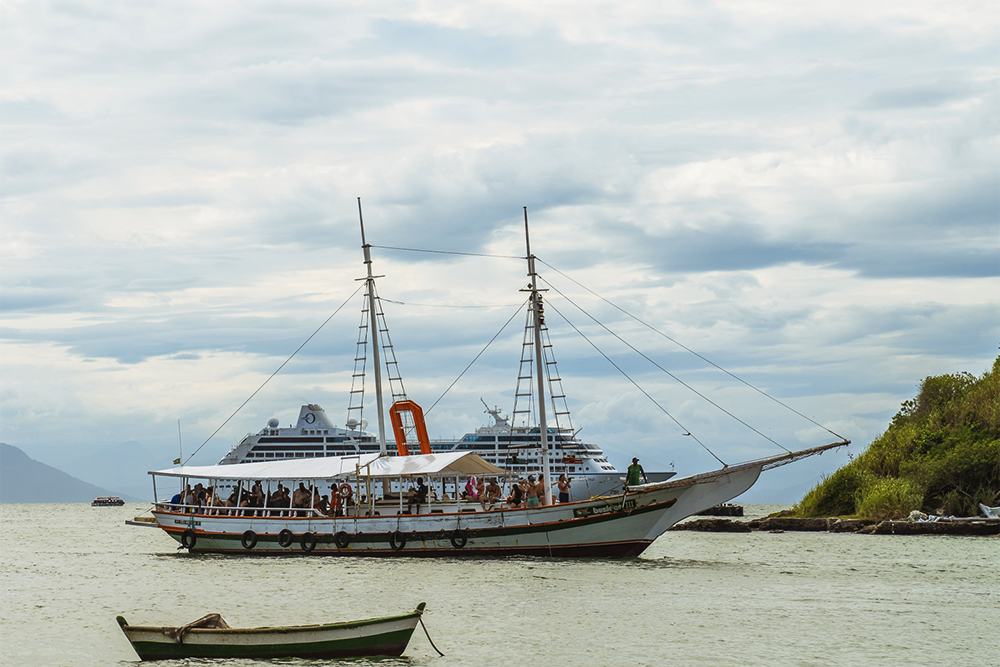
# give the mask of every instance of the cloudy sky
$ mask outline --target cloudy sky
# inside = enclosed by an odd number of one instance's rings
[[[532,249],[551,288],[548,321],[576,426],[621,466],[638,454],[648,469],[707,470],[716,462],[571,328],[575,326],[722,459],[732,462],[781,451],[631,352],[579,309],[583,309],[713,401],[789,449],[831,442],[833,435],[720,373],[578,286],[583,285],[845,438],[860,453],[928,374],[987,370],[1000,343],[998,12],[989,2],[616,2],[142,2],[5,2],[2,25],[2,244],[0,438],[47,462],[129,441],[174,456],[180,418],[187,452],[195,450],[356,288],[363,273],[356,197],[362,197],[369,243],[382,246],[523,257],[523,206],[529,207]],[[397,356],[409,396],[428,408],[516,311],[526,279],[524,260],[375,249],[373,255]],[[356,296],[192,461],[209,464],[273,415],[290,423],[304,401],[322,404],[338,424],[345,420],[360,304]],[[519,316],[427,417],[431,437],[459,436],[485,423],[481,399],[511,411],[523,316]],[[809,484],[848,460],[844,449],[764,477],[770,490]]]

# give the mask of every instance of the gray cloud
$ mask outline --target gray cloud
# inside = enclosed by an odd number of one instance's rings
[[[469,5],[443,14],[406,1],[386,8],[306,2],[282,5],[144,3],[112,5],[84,2],[18,4],[5,10],[0,125],[0,212],[4,221],[0,282],[6,390],[0,408],[8,441],[61,442],[91,432],[126,441],[171,410],[208,424],[295,349],[349,293],[362,273],[355,197],[362,196],[370,244],[520,256],[524,252],[522,206],[528,206],[535,254],[785,397],[799,401],[824,420],[851,423],[856,438],[869,437],[925,374],[983,369],[996,352],[998,247],[995,36],[980,29],[973,4],[951,5],[946,18],[928,4],[856,15],[815,5],[687,7],[585,4],[574,7]],[[502,305],[486,311],[387,305],[409,390],[435,399],[507,318],[526,276],[519,261],[375,251],[383,296],[410,303]],[[586,343],[560,333],[560,356],[579,378],[574,400],[587,430],[617,452],[656,453],[663,423]],[[334,388],[352,358],[358,313],[344,313],[290,365],[249,421],[311,400],[340,401]],[[520,338],[514,329],[503,336],[435,414],[445,434],[480,425],[479,397],[510,400]],[[712,374],[597,302],[588,306],[693,380],[726,393]],[[740,432],[694,415],[693,422],[724,442],[742,442]],[[663,380],[628,355],[622,363],[658,388]],[[665,397],[687,412],[689,399],[663,385]],[[797,428],[760,408],[791,439]],[[173,373],[212,377],[189,385]],[[583,319],[588,334],[617,350]]]

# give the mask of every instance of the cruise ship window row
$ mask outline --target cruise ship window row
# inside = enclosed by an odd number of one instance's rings
[[[540,442],[541,438],[540,435],[520,435],[510,436],[504,435],[500,436],[486,435],[467,435],[462,438],[462,442],[507,442]],[[575,438],[550,434],[549,441],[576,443],[574,439]]]
[[[275,437],[261,436],[257,442],[262,444],[267,443],[325,443],[335,443],[372,442],[376,442],[374,437],[355,438],[344,436],[317,437],[307,436],[289,436]]]

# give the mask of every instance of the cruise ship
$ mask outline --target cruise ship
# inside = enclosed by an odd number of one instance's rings
[[[313,458],[378,452],[380,448],[377,435],[364,430],[367,424],[363,421],[349,420],[345,428],[335,426],[322,407],[316,404],[301,405],[297,424],[282,429],[277,418],[271,418],[265,427],[256,433],[249,433],[220,460],[220,465],[294,458]],[[541,471],[540,432],[538,427],[512,426],[499,409],[486,407],[485,413],[489,415],[491,424],[481,427],[457,440],[430,440],[431,452],[472,451],[491,463],[519,476],[536,475]],[[564,473],[571,481],[571,500],[583,499],[621,489],[626,475],[611,464],[599,446],[582,442],[575,433],[560,433],[556,428],[549,428],[549,476],[554,483]],[[647,472],[649,482],[663,481],[673,476],[676,472]]]

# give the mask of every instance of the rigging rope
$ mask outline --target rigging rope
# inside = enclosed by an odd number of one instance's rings
[[[408,248],[374,245],[369,246],[374,248],[414,252],[420,252],[438,254],[447,254],[465,256],[486,257],[525,260],[526,258],[522,256],[511,256],[494,254],[476,253],[450,251]]]
[[[425,415],[430,413],[433,409],[455,385],[496,339],[507,327],[517,314],[521,312],[521,308],[527,303],[528,299],[517,306],[517,308],[512,315],[501,328],[459,375],[428,409],[424,411]]]
[[[602,350],[571,322],[553,305],[551,301],[547,301],[546,305],[557,313],[572,328],[641,392],[655,405],[681,428],[685,431],[684,435],[689,436],[693,439],[725,467],[729,466],[721,459],[709,448],[695,436],[636,382],[619,366],[605,354]]]
[[[818,422],[758,388],[710,360],[622,308],[613,302],[597,293],[536,256],[536,261],[540,262],[596,297],[600,299],[629,317],[719,370],[774,402],[837,437],[843,439],[845,438]]]
[[[194,457],[232,418],[236,416],[240,411],[269,381],[275,377],[290,360],[345,306],[362,288],[366,283],[362,282],[356,290],[323,322],[261,385],[258,389],[253,392],[230,416],[181,464],[184,465]]]
[[[516,305],[520,306],[522,304],[508,304],[486,305],[458,305],[436,304],[425,304],[404,302],[392,300],[384,297],[377,297],[379,300],[399,305],[425,307],[448,308],[497,308],[502,307],[506,308]]]
[[[790,453],[790,450],[728,411],[660,365],[618,335],[557,289],[541,276],[539,276],[552,290],[564,298],[613,336],[656,367],[689,390],[720,410],[724,413],[780,448]]]

